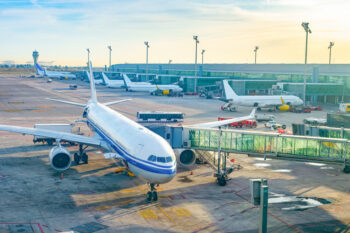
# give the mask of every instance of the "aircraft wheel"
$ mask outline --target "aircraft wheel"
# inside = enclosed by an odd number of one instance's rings
[[[258,106],[257,111],[261,111],[261,108],[259,107]]]
[[[219,177],[217,181],[220,186],[225,186],[227,182],[226,181],[225,177],[224,176],[220,176],[222,177]]]
[[[153,191],[152,195],[153,197],[153,201],[157,201],[158,200],[158,196],[156,191]]]
[[[152,192],[148,191],[150,192],[147,192],[147,201],[150,201],[148,202],[152,201],[152,195],[153,197]]]
[[[88,157],[86,153],[83,153],[81,157],[83,158],[81,158],[84,164],[88,164]]]
[[[76,153],[74,153],[74,163],[75,161],[76,165],[79,165],[80,159],[81,159],[79,155]]]
[[[345,165],[343,171],[344,173],[349,174],[350,172],[350,165]]]

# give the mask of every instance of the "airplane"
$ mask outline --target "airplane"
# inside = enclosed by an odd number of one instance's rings
[[[57,171],[62,172],[70,168],[72,159],[69,151],[60,144],[61,140],[79,144],[79,153],[74,153],[74,162],[78,165],[80,161],[88,164],[88,156],[85,151],[88,146],[97,148],[103,152],[106,159],[116,159],[122,161],[127,169],[135,175],[146,181],[150,185],[150,190],[147,194],[147,201],[158,201],[158,195],[155,186],[161,184],[166,183],[173,179],[176,173],[177,163],[177,156],[183,156],[188,161],[190,150],[182,150],[177,155],[166,140],[157,134],[108,107],[108,106],[121,103],[131,99],[125,99],[104,103],[98,102],[91,62],[89,60],[91,98],[86,104],[56,99],[49,99],[49,100],[72,105],[84,108],[83,115],[84,120],[87,124],[93,133],[93,137],[86,136],[37,128],[33,128],[5,125],[0,125],[0,130],[5,131],[19,133],[23,135],[31,135],[52,138],[56,139],[56,145],[51,150],[49,154],[49,160],[51,167]],[[199,124],[193,126],[202,127],[217,127],[239,121],[251,119],[255,117],[255,108],[249,116],[234,118],[227,120]]]
[[[94,83],[97,84],[102,84],[103,82],[103,80],[101,79],[95,79],[94,77]],[[88,80],[91,80],[89,71],[86,71],[86,74],[88,78]]]
[[[303,105],[303,100],[296,96],[292,95],[274,95],[242,96],[238,96],[229,85],[227,80],[223,80],[224,92],[224,97],[225,95],[224,101],[232,103],[235,105],[243,106],[256,107],[258,111],[262,108],[271,108],[271,107],[279,109],[283,111],[287,111],[287,106],[292,106],[296,106]]]
[[[129,91],[149,92],[151,93],[158,89],[163,91],[167,91],[171,90],[175,92],[180,92],[183,90],[180,86],[171,84],[172,85],[157,85],[148,83],[140,82],[133,82],[128,78],[126,74],[123,74],[123,76],[125,83],[126,90]]]
[[[46,76],[50,78],[71,78],[75,79],[76,77],[77,76],[69,72],[57,71],[49,71],[45,69],[41,69],[43,68],[37,63],[35,63],[35,65],[37,69],[37,74],[41,76]]]
[[[123,79],[117,80],[114,79],[114,80],[108,78],[107,75],[106,76],[104,72],[102,72],[102,76],[105,83],[108,88],[120,88],[124,86],[125,84]]]

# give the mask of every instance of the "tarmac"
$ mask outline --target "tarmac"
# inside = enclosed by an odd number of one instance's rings
[[[119,166],[112,160],[106,160],[101,152],[94,150],[89,152],[89,164],[74,166],[62,173],[58,173],[49,166],[48,155],[51,146],[33,143],[33,136],[4,132],[0,132],[0,233],[20,233],[77,232],[89,233],[94,232],[106,233],[120,232],[258,232],[259,216],[259,207],[253,205],[250,201],[249,178],[267,178],[269,187],[268,232],[350,232],[350,175],[342,173],[343,166],[336,164],[309,163],[283,160],[264,160],[241,154],[230,154],[230,159],[235,159],[234,163],[242,168],[230,174],[231,180],[224,187],[216,185],[216,180],[213,176],[214,171],[207,165],[196,165],[191,168],[178,168],[177,174],[172,181],[158,187],[159,201],[148,203],[145,195],[149,188],[142,180],[114,171]],[[0,124],[30,127],[37,123],[74,123],[74,120],[82,118],[82,108],[65,104],[52,102],[44,98],[56,98],[85,103],[90,97],[89,84],[78,80],[64,80],[47,83],[45,79],[22,78],[8,75],[0,77]],[[130,93],[120,89],[110,89],[99,85],[97,88],[99,101],[106,102],[118,99],[129,98],[133,100],[110,107],[135,120],[137,111],[178,111],[186,113],[184,124],[196,123],[216,120],[218,116],[231,117],[247,115],[252,110],[248,108],[239,108],[239,112],[231,113],[220,111],[222,102],[193,96],[177,97],[154,96],[144,93]],[[309,114],[301,113],[275,112],[276,120],[289,126],[293,122],[301,122],[306,117],[325,117],[327,112],[336,110],[336,106],[325,106],[325,110]],[[75,123],[86,136],[92,134],[84,123]],[[78,83],[78,90],[72,90],[68,88],[70,83]],[[72,152],[77,151],[77,146],[66,147]],[[269,130],[259,125],[258,130]]]

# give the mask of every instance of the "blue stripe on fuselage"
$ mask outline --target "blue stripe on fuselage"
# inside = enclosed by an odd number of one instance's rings
[[[141,169],[151,172],[161,174],[173,174],[177,171],[176,170],[173,166],[164,166],[156,164],[150,163],[149,161],[145,161],[135,157],[126,152],[126,151],[105,133],[95,124],[90,120],[88,120],[88,124],[92,126],[94,129],[105,141],[109,143],[114,150],[119,154],[126,159],[127,162]],[[138,162],[137,159],[145,163],[147,163],[157,167],[159,168],[157,168]]]

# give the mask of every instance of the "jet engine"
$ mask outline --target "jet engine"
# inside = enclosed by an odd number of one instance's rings
[[[190,149],[174,149],[175,154],[178,162],[183,166],[191,166],[195,163],[196,159],[196,155],[194,151]]]
[[[58,171],[64,171],[68,169],[71,165],[72,160],[71,159],[70,152],[69,154],[68,150],[61,146],[56,146],[52,148],[49,154],[49,159],[51,167]]]
[[[281,105],[280,107],[279,105],[279,110],[282,111],[289,111],[290,107],[289,105]]]

